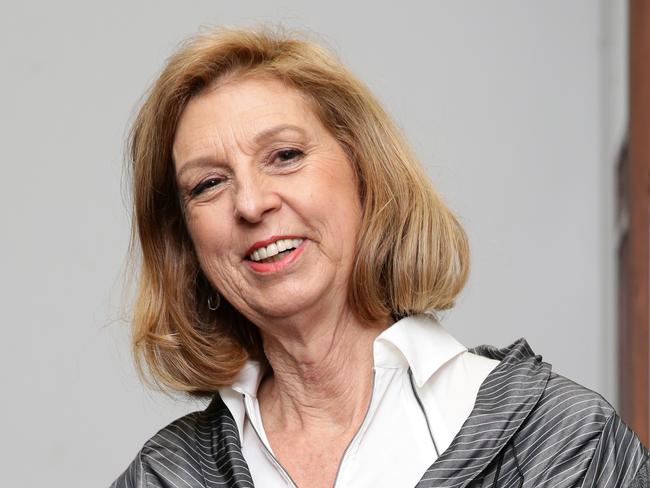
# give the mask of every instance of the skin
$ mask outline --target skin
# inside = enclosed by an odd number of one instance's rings
[[[372,389],[372,342],[389,323],[388,319],[370,324],[361,322],[351,313],[347,291],[362,214],[354,171],[343,149],[317,118],[300,92],[274,79],[238,79],[219,84],[193,98],[182,112],[173,147],[177,178],[185,208],[187,225],[203,272],[225,298],[260,329],[265,353],[272,368],[257,392],[265,431],[276,457],[300,487],[332,487],[345,448],[356,433],[367,411]],[[245,257],[252,244],[270,237],[288,235],[305,239],[304,251],[288,266],[274,272],[259,272],[252,268]]]

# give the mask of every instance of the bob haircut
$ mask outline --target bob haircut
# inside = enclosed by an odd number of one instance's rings
[[[128,146],[132,174],[134,206],[132,250],[139,238],[141,257],[138,289],[133,312],[133,350],[140,375],[154,384],[196,395],[209,395],[231,383],[249,357],[265,362],[258,330],[223,298],[218,311],[211,311],[206,303],[213,289],[200,269],[184,219],[184,212],[177,188],[172,148],[178,121],[189,99],[223,80],[241,77],[273,77],[302,92],[317,117],[343,147],[357,175],[363,215],[348,292],[349,302],[356,316],[367,322],[451,308],[467,278],[469,267],[468,238],[455,217],[441,201],[398,129],[367,87],[351,74],[331,53],[301,36],[263,27],[210,30],[192,38],[168,59],[165,67],[149,91],[132,126]]]

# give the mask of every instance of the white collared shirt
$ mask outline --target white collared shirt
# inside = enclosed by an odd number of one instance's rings
[[[369,409],[359,429],[344,454],[340,464],[334,488],[394,488],[415,486],[429,466],[446,450],[472,410],[480,384],[499,362],[471,353],[428,314],[403,318],[378,335],[373,344],[374,366],[374,383]],[[295,488],[295,484],[276,459],[265,433],[256,395],[263,373],[259,363],[250,360],[237,377],[232,386],[220,389],[221,397],[233,415],[238,427],[244,456],[248,464],[255,485],[264,488]]]

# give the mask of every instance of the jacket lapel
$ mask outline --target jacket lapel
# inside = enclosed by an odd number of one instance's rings
[[[219,395],[215,395],[209,406],[201,414],[197,423],[197,446],[200,456],[200,463],[206,488],[254,488],[253,481],[247,464],[242,454],[241,445],[237,426],[230,412]]]
[[[424,474],[416,488],[464,488],[490,464],[520,427],[543,393],[551,371],[550,364],[542,362],[541,356],[535,355],[525,339],[521,338],[508,347],[501,349],[486,345],[470,349],[470,352],[501,361],[499,365],[487,376],[479,389],[473,410],[448,448],[432,465]]]

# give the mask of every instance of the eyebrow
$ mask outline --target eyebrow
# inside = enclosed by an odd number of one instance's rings
[[[259,146],[281,133],[287,131],[296,132],[302,136],[306,136],[306,131],[302,128],[298,126],[290,124],[281,124],[264,130],[255,135],[253,139],[253,144]],[[202,156],[191,160],[184,164],[182,169],[178,173],[177,177],[182,176],[187,171],[191,169],[196,168],[214,165],[216,160],[210,156]]]
[[[285,131],[291,131],[296,132],[303,136],[306,135],[306,131],[302,128],[298,126],[290,124],[281,124],[260,132],[255,136],[253,140],[255,144],[259,144],[267,140],[272,138],[278,134]]]

